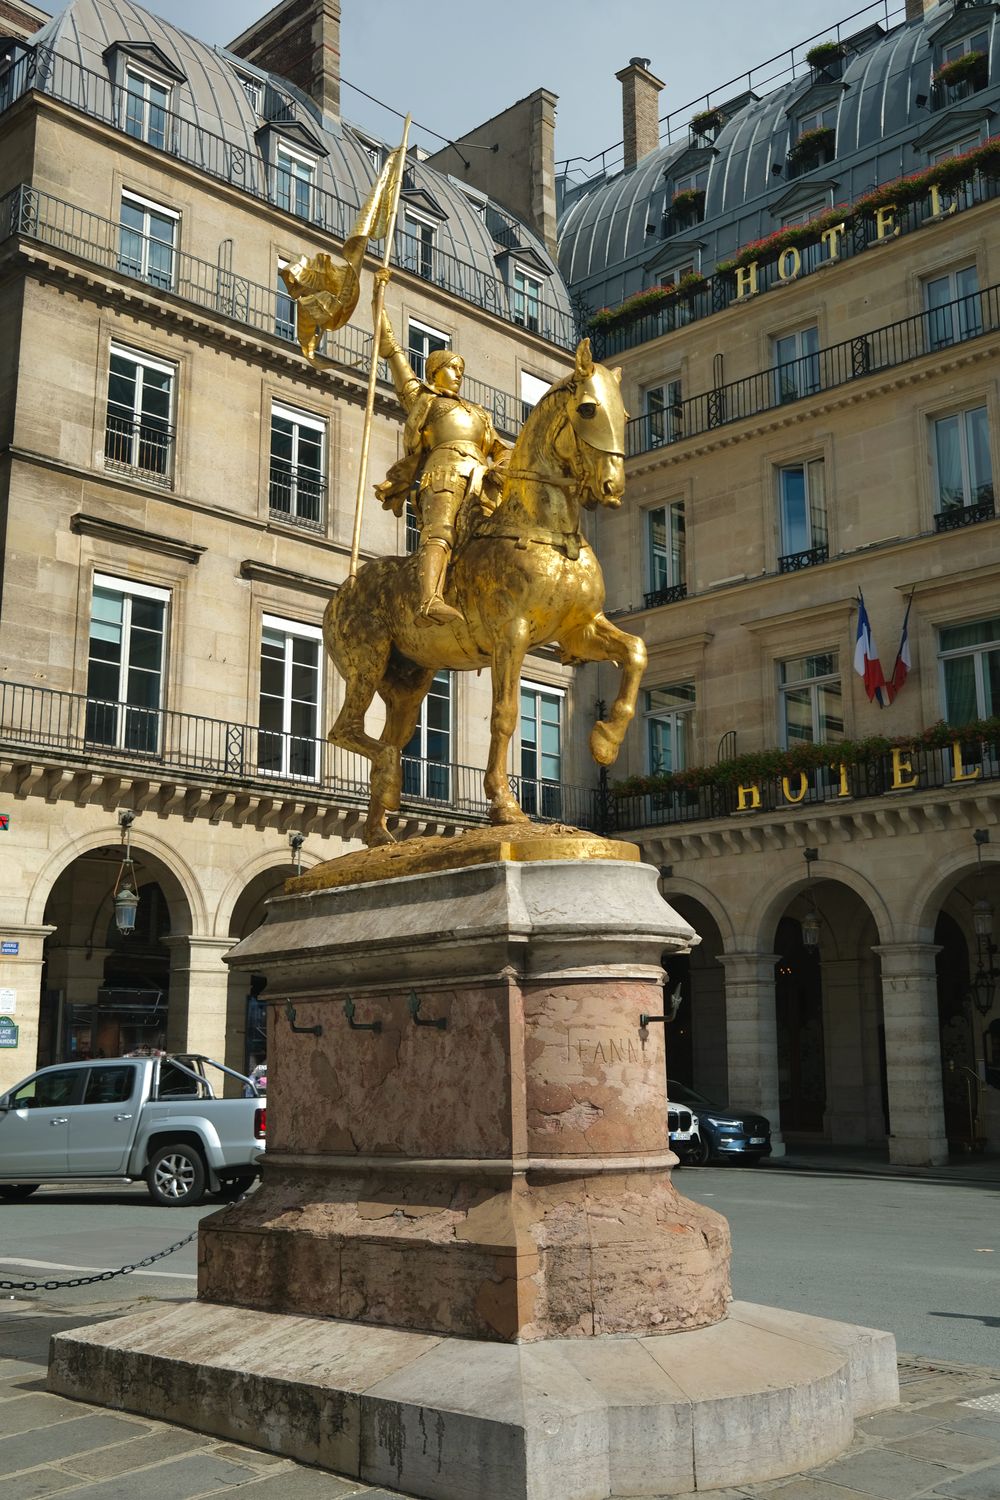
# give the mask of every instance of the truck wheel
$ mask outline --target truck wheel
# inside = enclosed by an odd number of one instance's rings
[[[0,1186],[0,1199],[11,1201],[24,1201],[37,1190],[39,1184],[9,1184]]]
[[[158,1149],[150,1159],[147,1175],[148,1190],[154,1201],[162,1206],[191,1206],[200,1202],[204,1195],[206,1184],[206,1170],[202,1156],[195,1147],[185,1144],[169,1144]]]

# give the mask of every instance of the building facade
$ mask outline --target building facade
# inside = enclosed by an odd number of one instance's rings
[[[566,186],[560,261],[571,287],[589,298],[598,351],[622,363],[630,422],[626,537],[600,518],[596,532],[612,598],[650,651],[643,700],[621,760],[617,823],[661,869],[663,893],[703,936],[688,963],[673,966],[684,996],[667,1036],[671,1071],[709,1096],[758,1106],[791,1141],[882,1146],[896,1162],[940,1162],[953,1149],[1000,1145],[1000,1013],[991,913],[1000,902],[1000,532],[993,487],[1000,456],[999,141],[992,134],[1000,91],[1000,36],[993,7],[948,3],[887,17],[882,6],[796,55],[780,87],[711,97],[694,116],[670,117],[669,141],[626,134],[627,166],[604,182]],[[907,642],[894,693],[870,699],[853,665],[862,596],[890,679],[908,607]],[[631,97],[661,88],[643,58],[622,72],[627,124],[643,117]]]

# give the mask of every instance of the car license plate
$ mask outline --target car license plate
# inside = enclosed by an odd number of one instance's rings
[[[750,1145],[761,1145],[765,1144],[765,1137],[750,1137]]]

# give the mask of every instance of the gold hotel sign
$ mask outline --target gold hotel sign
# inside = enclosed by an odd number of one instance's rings
[[[888,791],[912,790],[918,786],[920,779],[908,757],[913,752],[895,746],[888,752],[891,758],[891,779]],[[782,801],[789,805],[796,805],[805,801],[810,785],[807,771],[798,771],[781,778]],[[962,756],[962,741],[957,740],[950,745],[951,773],[949,784],[974,781],[982,777],[981,765],[969,770],[964,767]],[[757,781],[737,785],[737,812],[762,809],[761,784]],[[854,795],[849,778],[850,767],[845,762],[831,761],[829,766],[839,775],[837,798],[849,798]]]

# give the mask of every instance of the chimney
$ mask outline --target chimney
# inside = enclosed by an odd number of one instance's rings
[[[312,98],[325,113],[340,117],[340,0],[283,0],[228,45],[228,51],[286,79]]]
[[[623,108],[624,162],[625,170],[631,170],[637,162],[659,146],[658,97],[665,84],[649,71],[649,58],[632,57],[628,66],[615,75],[622,85]]]
[[[907,23],[919,22],[923,20],[926,14],[938,4],[938,0],[905,0],[905,18]]]

